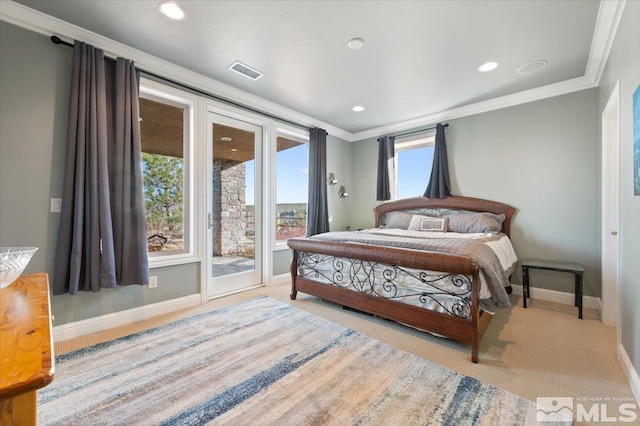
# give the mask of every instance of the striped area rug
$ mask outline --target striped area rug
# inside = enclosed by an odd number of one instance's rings
[[[362,424],[393,425],[427,424],[470,425],[500,425],[534,423],[536,407],[532,402],[500,389],[415,356],[296,308],[269,298],[263,297],[224,309],[200,315],[56,357],[56,376],[53,383],[38,393],[38,419],[40,425],[192,425],[209,424],[258,425],[335,425]]]

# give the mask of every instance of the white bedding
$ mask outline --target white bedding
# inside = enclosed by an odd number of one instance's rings
[[[498,258],[503,269],[508,274],[512,273],[516,266],[518,259],[510,240],[507,236],[504,236],[496,241],[491,241],[486,243],[494,252]],[[479,297],[481,300],[490,298],[491,297],[487,286],[485,282],[484,274],[480,272],[479,276],[481,284]],[[489,308],[483,303],[483,309],[490,313],[495,313],[495,310]]]

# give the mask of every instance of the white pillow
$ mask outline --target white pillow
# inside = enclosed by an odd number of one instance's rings
[[[437,232],[448,232],[448,218],[440,218],[418,215],[413,215],[413,216],[409,225],[408,230],[416,231]]]

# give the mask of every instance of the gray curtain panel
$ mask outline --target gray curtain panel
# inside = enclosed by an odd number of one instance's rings
[[[310,131],[309,150],[309,181],[307,219],[307,236],[311,236],[329,231],[329,221],[327,197],[326,147],[326,140],[327,132],[323,129],[315,128]]]
[[[139,116],[139,75],[132,61],[117,57],[116,63],[109,63],[106,69],[111,69],[112,82],[111,99],[113,103],[107,111],[112,113],[110,123],[114,133],[110,139],[109,162],[110,190],[116,274],[118,285],[139,284],[148,284],[148,265],[145,204],[143,186]]]
[[[114,143],[113,133],[118,133],[117,119],[118,107],[112,112],[110,106],[117,104],[118,96],[111,92],[121,85],[119,81],[111,82],[115,77],[107,76],[103,51],[76,40],[74,47],[65,169],[62,208],[58,233],[52,289],[54,294],[75,294],[79,291],[98,291],[102,288],[114,288],[119,284],[127,284],[132,282],[123,281],[116,267],[116,260],[129,256],[125,264],[130,264],[144,258],[140,265],[131,265],[146,270],[136,275],[142,278],[136,283],[144,284],[143,278],[147,276],[146,243],[142,254],[122,251],[115,247],[114,228],[114,216],[112,193],[118,193],[123,186],[111,188],[111,176],[117,173],[109,170],[119,150]],[[128,225],[121,225],[117,218],[118,237],[125,245],[136,238]],[[141,176],[127,181],[127,186],[140,185],[133,192],[142,192]],[[135,213],[143,218],[134,220],[135,224],[144,224],[146,214],[142,203],[142,210]],[[137,118],[138,102],[136,95],[135,106],[128,107],[137,114],[130,126],[139,126]],[[130,162],[139,161],[140,153],[131,154]],[[118,195],[116,205],[127,199]],[[138,139],[137,146],[139,151],[139,130],[137,130]],[[133,276],[126,272],[127,277]]]
[[[394,163],[395,149],[394,144],[395,140],[395,136],[386,136],[378,139],[379,146],[378,157],[377,182],[377,201],[383,201],[390,200],[395,187],[394,181],[395,177]]]
[[[451,195],[448,164],[444,126],[440,122],[436,126],[436,131],[434,155],[430,179],[426,190],[423,197],[432,198],[444,198]]]

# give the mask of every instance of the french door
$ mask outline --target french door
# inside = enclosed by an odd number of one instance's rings
[[[207,117],[209,151],[207,193],[207,262],[208,260],[207,296],[211,298],[250,288],[261,284],[263,279],[262,227],[263,202],[262,165],[263,127],[253,123],[210,111]]]

